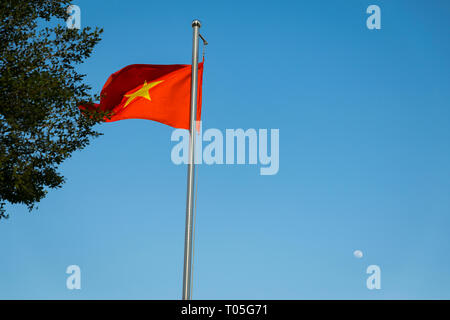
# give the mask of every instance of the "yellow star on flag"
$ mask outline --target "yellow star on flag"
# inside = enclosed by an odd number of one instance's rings
[[[145,81],[142,87],[134,92],[133,93],[124,95],[124,97],[128,98],[123,108],[124,108],[135,99],[139,97],[142,97],[150,101],[151,101],[151,98],[149,94],[149,90],[164,81],[156,81],[148,83]]]

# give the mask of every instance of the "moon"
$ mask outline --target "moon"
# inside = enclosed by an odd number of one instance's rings
[[[355,250],[353,253],[354,256],[359,259],[363,257],[363,252],[360,250]]]

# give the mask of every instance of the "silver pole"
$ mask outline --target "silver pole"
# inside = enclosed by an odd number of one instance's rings
[[[182,300],[190,300],[191,296],[192,260],[193,211],[194,205],[194,180],[195,164],[194,160],[195,150],[195,126],[197,107],[197,85],[198,65],[199,29],[201,26],[200,20],[196,20],[192,21],[193,35],[192,62],[191,83],[190,119],[189,163],[188,161],[187,185],[186,217],[185,234],[184,260],[183,279],[183,283]]]

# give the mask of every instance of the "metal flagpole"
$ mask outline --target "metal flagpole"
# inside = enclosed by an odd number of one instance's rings
[[[182,300],[190,300],[191,296],[192,262],[192,252],[193,220],[194,198],[194,180],[195,164],[194,160],[195,150],[195,125],[197,110],[198,66],[199,36],[199,29],[201,26],[200,20],[196,20],[192,21],[193,35],[192,62],[191,83],[190,119],[189,161],[188,163],[187,182],[186,220],[185,231],[184,264],[183,277]]]

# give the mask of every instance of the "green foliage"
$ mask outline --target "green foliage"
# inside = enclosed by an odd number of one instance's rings
[[[82,149],[89,144],[90,139],[100,134],[91,128],[105,116],[97,113],[91,113],[89,117],[81,114],[77,106],[83,103],[90,103],[98,98],[88,94],[91,88],[83,83],[84,75],[75,72],[75,66],[90,56],[94,47],[100,40],[101,28],[93,30],[87,27],[80,30],[66,28],[65,21],[68,17],[66,10],[70,3],[66,0],[0,0],[0,7],[0,219],[8,217],[4,209],[6,203],[17,204],[25,204],[31,210],[37,202],[44,198],[49,189],[61,187],[65,178],[57,171],[59,165],[75,151]]]

